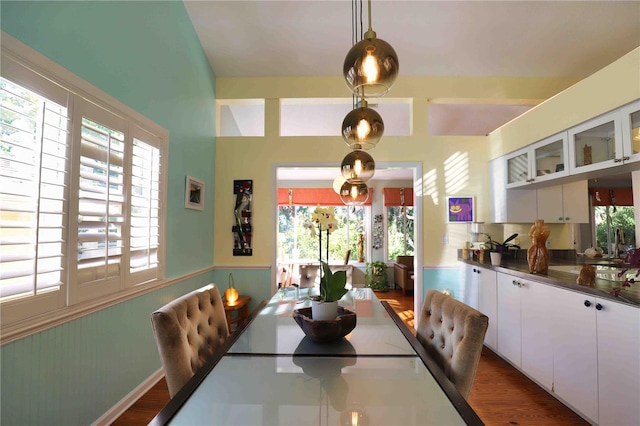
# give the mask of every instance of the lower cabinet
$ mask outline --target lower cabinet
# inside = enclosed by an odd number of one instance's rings
[[[497,301],[497,345],[491,347],[537,382],[585,417],[600,425],[640,425],[640,308],[503,273],[497,273],[495,297],[491,292],[492,286],[482,285],[479,294],[479,310],[493,318],[488,312],[493,303]]]
[[[496,281],[497,273],[491,269],[477,268],[480,270],[478,284],[478,305],[477,309],[489,318],[488,327],[485,336],[484,344],[496,351],[498,339],[497,334],[498,327],[497,302],[497,283]]]
[[[599,412],[599,425],[640,425],[640,309],[635,307],[597,298],[595,307],[597,326],[598,378]]]
[[[555,327],[549,331],[553,334],[554,364],[554,383],[551,390],[563,400],[587,417],[597,423],[598,419],[598,365],[595,303],[595,297],[567,290],[559,291],[553,300],[554,310]]]
[[[540,384],[551,389],[553,382],[553,358],[552,333],[553,325],[551,300],[554,296],[554,291],[562,291],[547,285],[519,278],[508,274],[500,273],[497,278],[498,286],[498,352],[529,375]]]
[[[541,385],[551,390],[553,384],[553,338],[551,330],[556,326],[553,317],[553,308],[552,301],[557,293],[563,291],[555,287],[528,280],[521,280],[522,284],[520,295],[521,299],[521,339],[522,343],[521,360],[521,368]]]
[[[497,277],[498,318],[498,352],[516,366],[521,367],[521,326],[520,289],[517,284],[518,282],[515,277],[504,273],[499,273]]]

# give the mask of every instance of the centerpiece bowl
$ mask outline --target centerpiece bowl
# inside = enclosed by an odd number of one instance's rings
[[[330,320],[313,320],[310,307],[297,309],[293,313],[293,318],[303,331],[305,335],[315,342],[323,343],[333,341],[342,338],[351,332],[355,327],[357,318],[356,313],[339,306],[336,319]]]

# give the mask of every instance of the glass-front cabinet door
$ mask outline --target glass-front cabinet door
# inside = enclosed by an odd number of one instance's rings
[[[569,142],[570,170],[572,174],[591,171],[618,165],[622,160],[622,146],[620,113],[613,112],[601,116],[577,126],[569,130]]]
[[[525,148],[505,156],[506,166],[506,188],[512,188],[522,186],[531,183],[532,176],[530,170],[531,170],[529,148]]]
[[[622,121],[623,155],[622,159],[625,163],[630,162],[640,161],[640,101],[636,101],[622,108]]]
[[[536,171],[533,177],[533,182],[538,182],[561,177],[569,174],[569,169],[567,164],[565,163],[568,157],[568,152],[567,133],[566,131],[540,141],[532,145],[532,154],[533,166],[532,171]]]

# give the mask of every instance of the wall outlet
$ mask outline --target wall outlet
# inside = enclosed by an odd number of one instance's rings
[[[448,234],[444,234],[442,239],[443,243],[443,245],[447,245],[449,242],[449,238]]]
[[[549,239],[547,239],[546,244],[547,249],[550,249],[551,247],[551,240]]]

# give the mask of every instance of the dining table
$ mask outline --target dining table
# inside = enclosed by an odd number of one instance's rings
[[[464,398],[426,352],[415,336],[387,301],[380,301],[371,288],[351,288],[339,302],[341,307],[356,314],[356,327],[345,336],[328,342],[317,342],[307,336],[293,318],[294,311],[311,306],[315,288],[288,287],[279,290],[268,300],[262,302],[230,337],[222,349],[214,355],[170,401],[152,421],[151,425],[478,425],[483,423]]]

